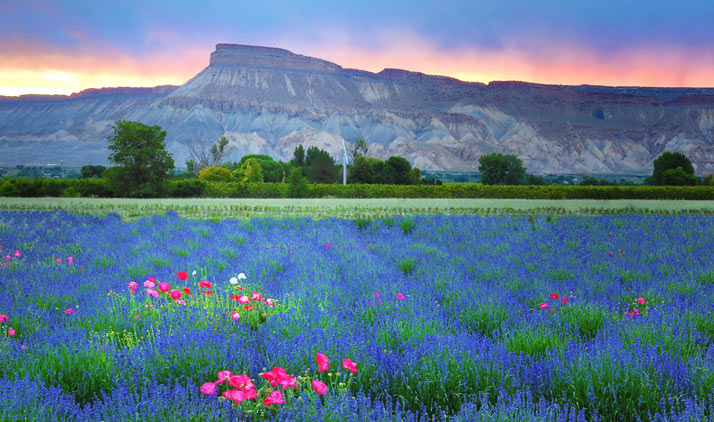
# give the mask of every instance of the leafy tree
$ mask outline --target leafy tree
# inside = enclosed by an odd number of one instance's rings
[[[99,165],[86,165],[81,168],[81,177],[84,178],[101,177],[106,167]]]
[[[305,165],[305,151],[302,145],[302,143],[295,148],[294,153],[294,157],[291,161],[291,164],[296,167],[301,167]]]
[[[365,140],[361,138],[356,138],[355,142],[350,149],[350,153],[355,161],[358,157],[366,157],[368,150],[368,145]]]
[[[682,167],[678,167],[675,169],[668,169],[661,173],[660,178],[660,184],[667,186],[692,186],[697,185],[698,179],[692,174],[687,173]]]
[[[548,184],[547,180],[543,177],[531,174],[527,177],[526,183],[527,185],[536,186],[543,186],[548,185]]]
[[[663,173],[668,170],[673,170],[681,166],[682,171],[687,174],[694,175],[694,169],[692,163],[684,154],[677,152],[665,152],[654,160],[654,168],[651,183],[658,185],[665,185],[663,178]]]
[[[285,173],[282,165],[274,160],[271,156],[262,154],[250,154],[242,157],[238,165],[239,168],[243,166],[247,160],[252,158],[257,160],[260,164],[262,169],[264,180],[266,182],[283,182]]]
[[[411,180],[410,176],[411,166],[408,160],[402,157],[392,156],[385,162],[383,171],[385,182],[389,184],[405,185],[410,184]]]
[[[293,168],[288,179],[289,184],[288,191],[288,196],[292,198],[302,198],[307,197],[308,191],[308,185],[307,178],[303,174],[302,168],[298,167]]]
[[[522,184],[525,178],[525,169],[522,164],[521,160],[514,155],[505,155],[497,153],[492,153],[481,156],[479,160],[479,170],[482,176],[482,183],[488,185],[494,185],[498,184],[507,185],[513,185]]]
[[[114,127],[114,133],[113,137],[108,138],[110,154],[109,160],[117,165],[118,169],[110,181],[116,195],[129,196],[147,197],[160,195],[163,191],[163,183],[169,176],[174,167],[174,162],[171,156],[165,149],[165,140],[166,132],[161,130],[160,126],[148,126],[138,122],[119,120]]]
[[[373,183],[374,175],[374,171],[372,166],[368,160],[363,156],[355,156],[354,163],[351,167],[348,176],[348,183],[362,183],[366,184]]]
[[[209,166],[200,170],[198,178],[203,181],[211,181],[220,182],[229,181],[232,179],[232,175],[231,171],[224,167],[216,166]]]
[[[249,183],[262,183],[264,178],[261,164],[257,159],[253,158],[249,158],[242,164],[241,169],[243,174],[242,181]]]
[[[310,147],[305,158],[305,163],[307,167],[307,177],[309,182],[314,183],[335,183],[338,179],[338,169],[333,158],[327,152],[316,147]]]

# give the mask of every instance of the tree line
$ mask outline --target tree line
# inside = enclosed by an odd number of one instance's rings
[[[185,174],[173,177],[179,179],[196,178],[204,182],[273,183],[288,183],[291,197],[301,197],[307,195],[307,183],[337,183],[341,181],[342,165],[335,162],[328,152],[314,146],[305,149],[301,144],[295,148],[292,159],[286,162],[276,161],[268,155],[252,154],[243,156],[239,162],[223,162],[230,149],[228,138],[222,137],[208,148],[191,146],[191,159],[186,162],[188,170]],[[175,166],[174,160],[166,150],[165,139],[166,133],[158,126],[148,126],[138,122],[120,120],[113,127],[114,134],[108,139],[109,161],[116,165],[107,169],[101,166],[84,166],[81,171],[83,177],[101,177],[107,179],[117,196],[140,197],[164,196],[164,182],[171,177]],[[440,181],[422,178],[420,170],[412,167],[408,160],[402,157],[393,156],[384,161],[367,155],[369,150],[367,142],[359,138],[350,149],[354,162],[348,166],[348,184],[441,185]],[[521,160],[514,155],[492,153],[480,156],[478,166],[484,185],[547,185],[546,179],[535,175],[527,175]],[[654,171],[647,183],[653,185],[697,185],[699,181],[688,158],[680,153],[665,152],[654,161]],[[598,185],[597,179],[585,178],[585,184]],[[705,181],[714,184],[714,176]]]

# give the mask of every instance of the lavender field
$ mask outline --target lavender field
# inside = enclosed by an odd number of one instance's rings
[[[171,212],[126,223],[117,215],[101,217],[61,212],[3,212],[0,218],[0,421],[21,420],[63,421],[168,420],[391,421],[714,421],[714,219],[708,215],[522,216],[460,217],[434,216],[358,220],[305,218],[191,221]]]

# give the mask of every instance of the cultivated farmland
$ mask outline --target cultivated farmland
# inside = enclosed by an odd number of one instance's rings
[[[56,212],[5,211],[0,213],[0,357],[0,420],[178,420],[391,421],[395,420],[632,421],[697,421],[714,419],[714,266],[714,219],[707,215],[397,216],[369,219],[256,218],[248,220],[188,220],[173,212],[123,222],[119,215],[97,216]]]

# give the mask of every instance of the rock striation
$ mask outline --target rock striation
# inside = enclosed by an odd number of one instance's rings
[[[265,153],[282,160],[289,159],[298,144],[321,147],[339,157],[342,137],[349,142],[362,137],[370,143],[370,155],[386,158],[392,155],[404,156],[421,169],[476,171],[480,155],[492,152],[517,154],[531,172],[538,174],[651,174],[652,160],[665,150],[683,152],[691,158],[699,175],[714,173],[714,89],[575,86],[546,85],[518,82],[467,83],[451,78],[389,68],[377,73],[345,68],[325,60],[299,55],[285,49],[218,43],[207,67],[183,85],[151,88],[109,88],[88,90],[69,96],[40,96],[0,97],[0,164],[56,163],[74,165],[107,163],[106,139],[115,120],[126,119],[162,126],[167,132],[167,146],[179,166],[189,158],[189,144],[199,142],[208,144],[225,135],[234,147],[230,160],[248,153]]]

